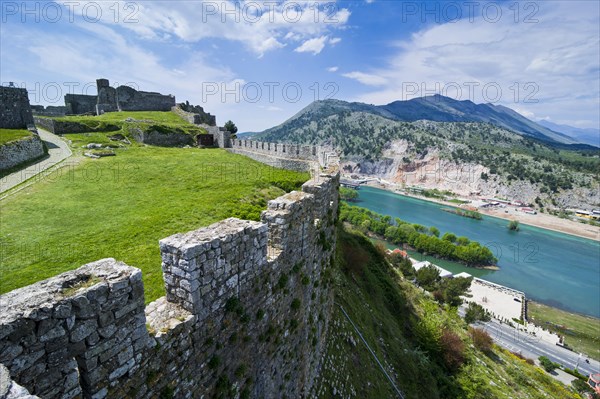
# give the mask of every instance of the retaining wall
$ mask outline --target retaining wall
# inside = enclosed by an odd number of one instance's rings
[[[5,170],[10,169],[24,163],[29,162],[41,157],[45,154],[45,150],[41,140],[37,134],[33,134],[31,137],[27,137],[19,140],[10,142],[0,146],[0,170]]]

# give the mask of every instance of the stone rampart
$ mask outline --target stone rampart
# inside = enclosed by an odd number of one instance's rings
[[[120,129],[119,125],[103,122],[95,124],[88,124],[65,120],[58,120],[41,116],[35,116],[34,118],[36,126],[52,133],[59,135],[71,133],[84,133],[97,131],[108,132],[121,130]]]
[[[44,107],[43,105],[32,105],[31,107],[34,118],[37,116],[65,116],[68,112],[67,106],[48,106]]]
[[[300,171],[308,171],[317,169],[318,167],[322,168],[339,167],[339,156],[333,151],[319,146],[295,144],[263,142],[262,141],[239,139],[230,139],[231,147],[228,151],[238,154],[244,155],[260,162],[281,168]]]
[[[96,114],[96,105],[99,97],[92,95],[86,95],[66,94],[64,98],[66,111],[67,114]]]
[[[30,137],[26,137],[22,139],[10,142],[0,146],[0,170],[5,170],[13,168],[17,166],[34,160],[44,156],[45,152],[44,146],[38,135],[34,133]]]
[[[259,222],[231,218],[185,234],[176,234],[160,241],[166,295],[145,307],[141,271],[109,258],[83,266],[76,270],[0,296],[0,361],[10,372],[10,386],[22,386],[41,398],[153,398],[246,397],[259,398],[306,397],[318,373],[333,298],[325,276],[332,264],[335,251],[335,219],[337,214],[339,177],[337,173],[317,176],[304,184],[301,191],[294,191],[269,202]]]
[[[0,128],[9,129],[24,129],[33,125],[33,118],[30,106],[27,89],[22,88],[0,86]]]
[[[171,109],[171,110],[190,123],[199,125],[204,124],[211,126],[216,126],[216,117],[210,114],[205,112],[201,106],[194,106],[189,104],[189,102],[178,104]]]

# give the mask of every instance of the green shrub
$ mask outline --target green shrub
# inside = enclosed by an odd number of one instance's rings
[[[301,305],[301,303],[300,299],[296,298],[292,300],[291,305],[291,309],[295,311],[299,310]]]

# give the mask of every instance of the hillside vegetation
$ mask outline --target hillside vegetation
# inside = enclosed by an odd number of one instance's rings
[[[316,396],[322,398],[346,397],[369,398],[388,398],[399,397],[350,323],[343,314],[341,308],[345,310],[405,397],[422,399],[437,398],[485,399],[502,398],[581,398],[574,390],[555,381],[544,371],[513,354],[494,346],[487,346],[478,332],[469,332],[465,323],[458,315],[455,308],[443,307],[426,294],[401,278],[400,273],[389,264],[382,253],[363,234],[339,229],[336,266],[328,280],[335,291],[335,305],[324,365],[317,383]]]

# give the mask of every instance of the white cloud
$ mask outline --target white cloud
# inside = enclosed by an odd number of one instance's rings
[[[149,40],[166,41],[177,39],[192,43],[209,38],[224,39],[242,43],[250,50],[260,56],[269,51],[284,47],[290,41],[296,42],[334,31],[345,26],[350,16],[349,9],[337,7],[333,10],[326,4],[315,7],[317,3],[305,1],[276,3],[268,1],[235,2],[231,0],[209,1],[132,2],[133,8],[126,8],[128,3],[86,1],[76,3],[67,1],[61,1],[77,14],[89,13],[101,6],[101,23],[117,25],[121,28],[132,30],[141,37]]]
[[[327,68],[327,71],[330,72],[336,72],[340,69],[339,68],[338,66],[334,66]]]
[[[524,23],[522,17],[516,24],[511,9],[503,8],[503,19],[493,24],[480,17],[471,22],[467,19],[428,27],[414,34],[406,41],[393,43],[395,54],[389,58],[384,67],[344,74],[368,86],[384,86],[380,89],[356,96],[353,100],[371,103],[383,103],[438,93],[459,99],[477,102],[491,102],[519,109],[527,115],[552,115],[555,119],[584,120],[592,127],[600,123],[599,75],[600,43],[598,32],[600,10],[597,2],[539,2],[538,23]]]
[[[361,83],[365,85],[372,86],[385,86],[388,82],[386,78],[378,75],[365,73],[356,71],[348,73],[341,74],[343,76],[352,79],[356,80]]]
[[[304,52],[311,52],[315,55],[319,54],[323,49],[327,40],[327,36],[323,36],[307,40],[293,51],[301,53]]]
[[[329,44],[334,45],[342,41],[342,39],[338,37],[334,37],[336,38],[332,38],[329,40]]]

